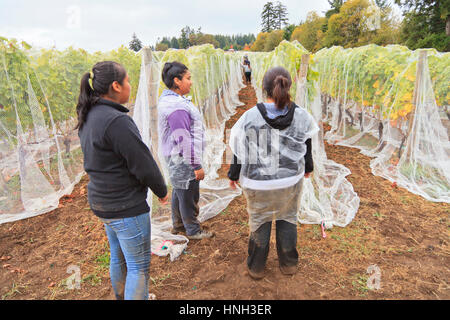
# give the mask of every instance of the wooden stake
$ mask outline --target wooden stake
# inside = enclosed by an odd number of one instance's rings
[[[155,160],[159,166],[158,147],[158,114],[157,110],[158,96],[158,83],[159,77],[157,78],[152,67],[155,62],[153,56],[151,49],[148,47],[143,47],[144,66],[145,70],[147,78],[146,77],[147,85],[147,92],[149,101],[150,119],[150,124],[151,147],[150,149]]]
[[[296,100],[299,102],[300,106],[305,107],[306,97],[307,90],[306,92],[307,75],[310,57],[310,55],[308,54],[304,54],[301,58],[301,63],[298,74],[297,89]]]

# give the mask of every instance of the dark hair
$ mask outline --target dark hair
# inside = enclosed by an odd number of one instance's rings
[[[107,94],[112,83],[116,81],[122,84],[127,74],[125,68],[119,63],[111,61],[103,61],[95,64],[91,72],[87,72],[82,76],[80,88],[80,93],[76,110],[78,118],[78,122],[75,129],[81,129],[86,120],[88,114],[90,110],[99,100],[101,95]]]
[[[275,67],[268,70],[265,74],[263,80],[263,88],[269,97],[274,99],[277,108],[282,109],[287,105],[291,105],[290,89],[292,82],[291,77],[289,73],[285,68],[281,67]]]
[[[179,62],[175,61],[172,62],[166,62],[163,68],[162,74],[162,78],[165,85],[170,89],[177,88],[177,87],[174,82],[174,78],[178,78],[181,81],[184,75],[188,70],[188,68],[183,64]]]

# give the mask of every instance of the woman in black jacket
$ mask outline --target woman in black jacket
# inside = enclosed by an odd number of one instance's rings
[[[131,117],[126,114],[129,110],[122,105],[129,100],[131,88],[126,70],[118,63],[110,61],[96,63],[91,72],[82,75],[79,98],[76,109],[78,117],[77,127],[84,156],[84,168],[90,179],[88,186],[88,198],[91,209],[104,223],[110,246],[110,273],[112,285],[117,299],[148,299],[148,286],[151,251],[150,238],[150,209],[147,203],[147,189],[150,188],[157,196],[162,204],[166,204],[168,198],[166,185],[159,169],[148,148],[142,140],[137,127]]]

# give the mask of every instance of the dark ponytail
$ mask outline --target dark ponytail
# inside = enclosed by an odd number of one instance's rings
[[[167,88],[172,89],[177,89],[177,88],[174,82],[174,78],[178,78],[181,81],[184,75],[188,70],[188,68],[183,64],[179,62],[175,61],[172,62],[166,62],[163,68],[162,75],[162,79]]]
[[[95,64],[91,72],[87,72],[82,76],[80,88],[80,93],[76,110],[78,118],[78,122],[75,129],[81,129],[86,121],[88,114],[92,107],[97,104],[102,95],[108,94],[111,84],[115,81],[122,85],[127,74],[126,70],[121,64],[111,61],[104,61]]]
[[[263,81],[263,88],[267,95],[269,97],[273,99],[277,108],[282,109],[287,105],[290,106],[291,102],[290,89],[292,82],[291,77],[288,71],[282,67],[275,67],[268,70],[264,76]]]

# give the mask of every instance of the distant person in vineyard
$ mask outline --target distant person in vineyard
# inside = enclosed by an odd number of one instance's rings
[[[235,155],[228,174],[231,188],[235,189],[239,180],[247,201],[247,209],[249,216],[250,235],[248,249],[247,267],[250,276],[255,279],[263,278],[269,249],[272,221],[276,219],[276,244],[280,270],[284,275],[291,275],[296,272],[298,263],[297,240],[297,215],[300,205],[300,198],[304,176],[308,178],[313,170],[311,138],[319,129],[313,118],[306,110],[292,102],[289,93],[292,82],[289,72],[280,66],[267,70],[262,85],[267,99],[244,113],[231,129],[230,146]]]
[[[131,117],[127,115],[128,109],[121,104],[128,102],[131,89],[127,73],[122,65],[108,60],[94,65],[92,71],[84,74],[81,81],[80,93],[76,109],[78,117],[77,127],[84,156],[84,168],[89,177],[88,198],[92,210],[104,224],[110,247],[110,275],[113,289],[117,299],[136,300],[147,300],[151,249],[150,209],[147,203],[147,188],[151,189],[163,204],[168,202],[167,188],[162,175],[148,148],[141,139],[138,129]]]
[[[248,58],[248,55],[244,55],[244,64],[248,64],[250,67],[250,62]]]
[[[246,84],[251,84],[251,67],[250,62],[247,55],[244,56],[244,61],[242,65],[243,70],[245,75],[246,80]]]
[[[213,233],[202,229],[197,218],[199,210],[199,181],[204,179],[205,174],[202,165],[202,155],[204,148],[204,129],[202,117],[199,111],[185,95],[189,93],[192,84],[190,70],[183,64],[175,61],[165,63],[162,74],[162,79],[168,89],[164,90],[158,102],[158,114],[160,146],[167,166],[171,183],[173,188],[171,204],[172,208],[172,220],[173,226],[172,233],[186,233],[187,238],[196,240],[213,237]]]
[[[71,139],[69,135],[70,134],[68,134],[64,135],[64,137],[63,142],[65,146],[66,156],[69,157],[70,155],[70,149]]]

